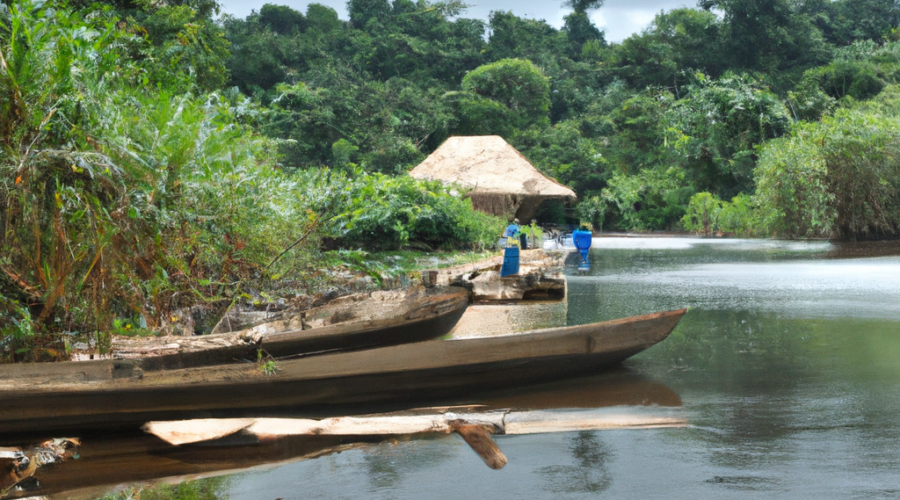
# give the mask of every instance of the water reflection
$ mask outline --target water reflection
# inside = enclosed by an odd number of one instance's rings
[[[547,409],[580,408],[598,408],[616,406],[651,406],[674,407],[681,406],[681,397],[665,384],[630,369],[621,368],[616,370],[593,376],[526,387],[498,392],[491,392],[456,401],[461,404],[481,404],[488,408],[499,409],[507,408],[540,410]]]
[[[456,451],[452,446],[427,446],[435,440],[433,438],[413,441],[406,441],[403,446],[397,446],[398,440],[392,440],[391,444],[386,446],[378,446],[364,450],[362,454],[365,474],[370,484],[369,491],[374,492],[380,490],[393,488],[401,484],[407,475],[436,466],[450,459]],[[442,442],[447,440],[439,438]]]
[[[538,473],[546,478],[545,490],[551,493],[558,492],[563,493],[599,493],[609,488],[612,482],[612,477],[605,464],[614,458],[613,452],[601,439],[598,432],[579,432],[573,436],[569,437],[569,450],[575,461],[575,465],[556,465],[548,466],[538,469]]]
[[[130,493],[147,491],[150,498],[178,498],[178,488],[154,487],[158,483],[184,482],[201,475],[227,474],[242,469],[270,470],[274,467],[295,467],[308,458],[331,457],[312,466],[318,468],[329,463],[333,465],[325,475],[344,474],[366,478],[366,485],[355,485],[359,494],[370,495],[402,487],[415,477],[441,470],[451,463],[490,472],[458,436],[400,437],[390,439],[372,438],[364,442],[357,437],[296,437],[263,442],[254,437],[234,435],[217,442],[176,447],[168,445],[152,436],[133,432],[83,435],[80,458],[55,467],[39,470],[32,488],[15,492],[9,499],[49,494],[57,498],[98,498],[109,492],[109,499],[127,498]],[[450,400],[426,402],[438,405],[475,405],[484,409],[530,409],[541,410],[608,407],[621,405],[674,407],[681,406],[681,397],[666,385],[633,370],[620,369],[595,376],[504,391],[488,392]],[[599,492],[608,485],[611,477],[604,465],[611,455],[596,433],[583,432],[565,438],[575,464],[537,468],[550,485],[565,484],[566,491]],[[284,479],[254,485],[249,491],[273,490],[272,497],[293,498],[280,486]],[[356,456],[352,465],[341,473],[344,457]],[[193,484],[182,488],[186,493],[209,485]],[[338,458],[334,454],[359,449]],[[513,461],[521,461],[524,457],[514,455]],[[204,498],[219,498],[209,492]],[[318,474],[312,474],[309,480],[313,482]],[[242,483],[234,476],[238,488]]]
[[[228,481],[211,481],[178,488],[152,487],[162,482],[177,484],[208,475],[217,476],[223,472],[306,458],[313,458],[341,451],[362,445],[358,439],[352,440],[329,437],[310,437],[285,439],[266,443],[239,437],[218,443],[180,446],[172,446],[154,437],[138,431],[83,435],[78,458],[59,464],[38,469],[25,488],[16,488],[6,498],[29,498],[41,495],[51,495],[55,498],[90,499],[102,497],[109,492],[109,498],[186,498],[206,498],[213,500],[227,488]],[[199,492],[205,492],[203,497],[191,496]],[[152,491],[146,495],[141,492],[148,489]]]
[[[104,496],[99,500],[226,500],[228,496],[227,492],[231,485],[232,478],[220,477],[214,477],[191,481],[187,481],[174,485],[164,484],[148,486],[133,486],[125,487],[118,491],[113,491]]]
[[[854,259],[830,259],[838,247],[842,253],[851,253],[846,244],[837,246],[826,243],[806,243],[735,240],[661,239],[648,249],[637,240],[624,239],[637,248],[622,249],[608,243],[612,238],[594,239],[607,246],[591,250],[591,272],[584,275],[575,271],[576,262],[570,257],[566,269],[573,274],[569,279],[569,324],[577,324],[687,306],[707,310],[726,310],[770,311],[782,315],[808,319],[827,318],[878,318],[894,320],[900,316],[900,258],[900,242],[894,246],[894,255]],[[675,250],[665,248],[666,241],[674,241]]]

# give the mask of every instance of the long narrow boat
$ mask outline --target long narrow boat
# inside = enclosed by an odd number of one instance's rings
[[[191,445],[173,446],[154,436],[138,430],[120,432],[96,431],[77,435],[81,440],[78,459],[39,468],[33,474],[35,481],[28,484],[26,489],[12,492],[11,498],[49,496],[63,498],[98,499],[122,484],[160,482],[167,484],[193,479],[232,473],[252,467],[257,470],[344,450],[387,439],[406,440],[415,437],[374,435],[360,436],[308,435],[282,437],[268,441],[242,432],[214,442]],[[513,408],[539,410],[557,417],[560,410],[576,412],[627,405],[633,408],[617,410],[643,415],[646,410],[653,414],[678,416],[676,407],[681,405],[680,397],[664,384],[627,370],[614,370],[603,374],[518,389],[514,391],[502,390],[495,395],[483,394],[477,396],[478,405],[419,409],[401,412],[401,415],[420,414],[432,411],[447,412],[484,411]],[[45,434],[31,438],[23,437],[5,441],[3,445],[23,447],[26,451],[36,443],[51,436]],[[14,477],[5,481],[0,476],[0,491],[12,484]],[[5,463],[0,455],[0,471]]]
[[[586,325],[540,330],[522,334],[472,339],[432,341],[373,349],[280,360],[272,367],[274,374],[266,374],[257,363],[245,363],[167,370],[147,369],[128,361],[100,361],[80,363],[83,369],[76,373],[53,364],[35,366],[32,371],[0,366],[0,433],[144,422],[154,420],[229,415],[229,411],[289,407],[319,415],[348,414],[348,408],[407,401],[421,401],[478,391],[556,380],[601,371],[665,339],[676,326],[686,310],[676,310]]]
[[[468,293],[459,287],[424,288],[416,287],[403,291],[377,292],[347,296],[287,319],[270,322],[236,332],[188,337],[117,339],[114,345],[114,359],[129,359],[129,363],[116,365],[145,371],[197,367],[241,361],[256,361],[260,350],[268,357],[279,357],[328,351],[354,350],[418,342],[442,337],[451,331],[467,308],[469,300]],[[49,365],[0,367],[0,378],[27,378],[32,371],[43,372]],[[52,365],[54,371],[80,373],[87,369],[82,362],[73,363],[65,362]]]

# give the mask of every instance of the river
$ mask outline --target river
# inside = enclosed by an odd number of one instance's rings
[[[875,245],[674,238],[595,238],[591,271],[582,276],[569,265],[569,324],[578,324],[688,306],[691,310],[668,340],[626,362],[625,376],[663,385],[681,398],[681,412],[692,425],[682,429],[603,431],[527,436],[500,436],[496,440],[510,461],[501,471],[488,470],[457,436],[377,445],[257,473],[235,475],[227,488],[231,499],[298,498],[685,498],[801,498],[900,498],[900,242]],[[593,378],[578,385],[604,383]]]
[[[825,242],[671,238],[595,238],[590,272],[579,273],[572,257],[567,268],[570,325],[685,307],[691,308],[670,338],[628,361],[623,369],[591,378],[455,402],[526,408],[649,405],[663,408],[689,421],[687,428],[580,432],[495,438],[510,462],[500,471],[490,470],[457,435],[382,443],[254,471],[239,472],[217,482],[215,488],[232,500],[316,499],[620,498],[663,499],[729,498],[802,499],[843,498],[871,499],[900,497],[900,242],[838,245]]]

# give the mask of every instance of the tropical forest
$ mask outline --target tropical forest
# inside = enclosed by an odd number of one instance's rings
[[[476,211],[464,192],[438,182],[414,179],[406,174],[451,136],[500,135],[543,173],[576,191],[578,202],[546,205],[538,218],[545,223],[590,225],[594,231],[687,232],[703,235],[849,240],[889,239],[900,236],[900,7],[895,0],[700,0],[695,7],[660,12],[644,30],[617,43],[608,42],[589,14],[603,7],[603,0],[567,0],[563,27],[497,10],[486,20],[468,18],[462,0],[348,0],[346,20],[330,7],[312,2],[304,11],[269,3],[242,19],[225,14],[216,0],[4,0],[0,5],[0,362],[62,360],[79,341],[101,346],[112,335],[166,331],[190,307],[242,300],[271,302],[322,293],[356,278],[379,284],[404,270],[409,256],[452,259],[492,249],[508,220]]]

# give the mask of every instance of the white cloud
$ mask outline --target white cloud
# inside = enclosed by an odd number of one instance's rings
[[[695,5],[695,0],[607,0],[603,8],[590,13],[590,17],[599,28],[605,31],[607,40],[617,42],[647,27],[657,13],[663,10]],[[562,27],[564,18],[571,10],[561,7],[561,2],[541,0],[491,0],[474,3],[462,16],[482,19],[486,21],[491,11],[511,11],[517,15],[535,19],[545,19],[550,24],[558,28]],[[333,7],[342,19],[347,19],[346,1],[342,0],[320,0],[313,2],[306,0],[222,0],[222,7],[224,12],[240,18],[246,17],[253,10],[259,10],[266,2],[289,6],[305,13],[308,3],[319,3]]]

